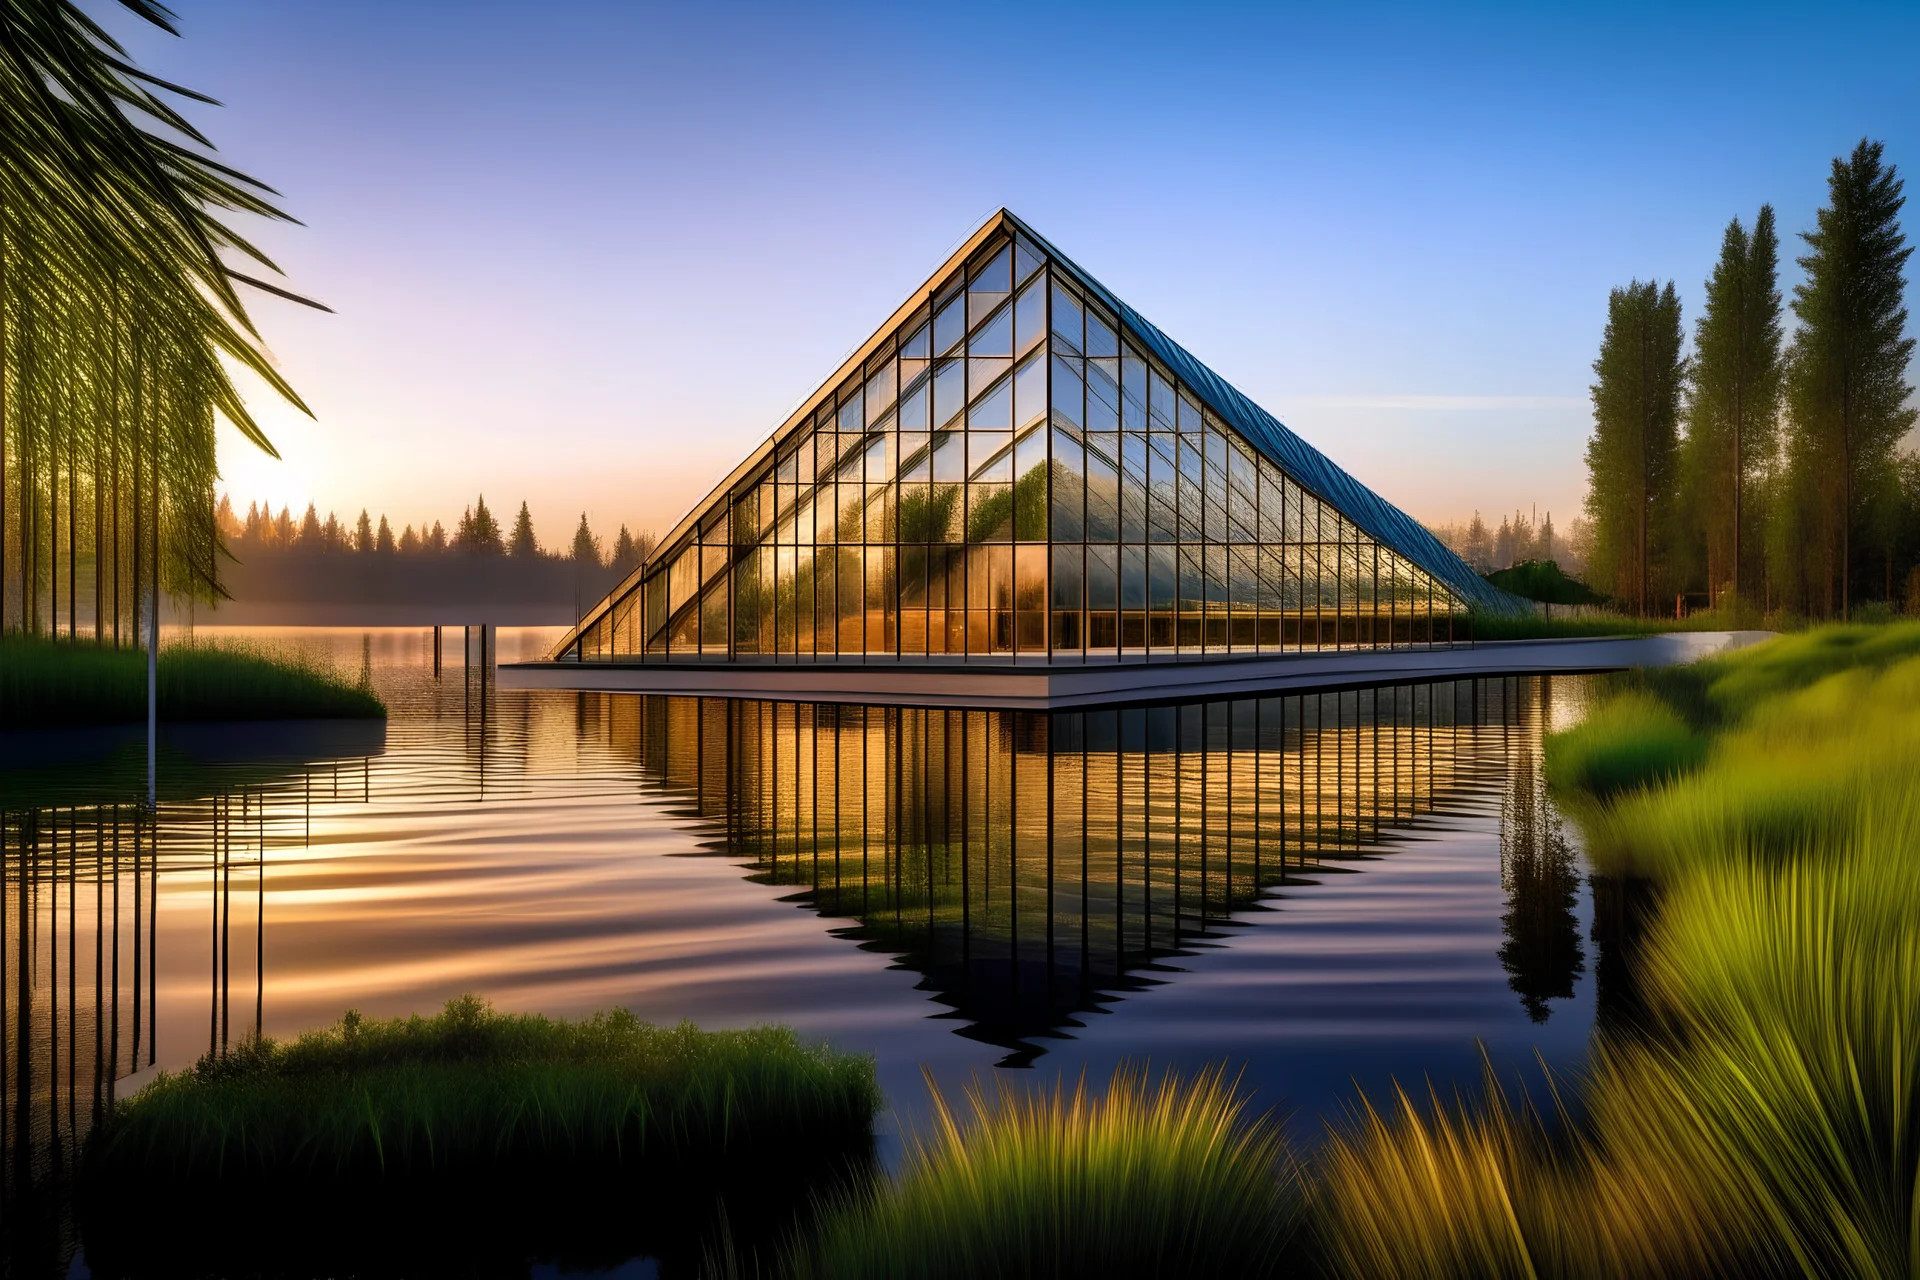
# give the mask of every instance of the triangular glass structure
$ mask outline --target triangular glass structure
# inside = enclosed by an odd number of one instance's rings
[[[584,617],[554,651],[555,658],[628,662],[1000,661],[1113,662],[1160,655],[1197,658],[1338,648],[1447,644],[1468,607],[1506,613],[1519,603],[1483,581],[1421,526],[1340,469],[1182,349],[1006,210],[999,211],[752,455],[669,533],[646,563]]]

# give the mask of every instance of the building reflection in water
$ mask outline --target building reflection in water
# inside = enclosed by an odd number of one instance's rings
[[[1536,770],[1547,685],[1535,679],[1490,679],[1116,709],[1008,712],[691,699],[582,697],[580,727],[633,749],[656,780],[682,791],[715,826],[716,848],[752,858],[755,879],[795,889],[796,899],[845,924],[844,934],[916,971],[965,1034],[1008,1050],[1002,1065],[1025,1065],[1089,1013],[1173,972],[1169,961],[1221,939],[1293,881],[1386,849],[1414,819],[1469,791],[1509,790],[1508,941],[1501,958],[1530,1014],[1543,1019],[1550,999],[1568,995],[1582,962],[1570,910],[1579,875]]]

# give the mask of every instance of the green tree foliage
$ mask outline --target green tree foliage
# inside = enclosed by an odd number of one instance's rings
[[[538,546],[532,526],[528,504],[524,500],[516,517],[507,548],[508,554],[522,558],[531,558],[538,554]]]
[[[1588,577],[1620,599],[1632,601],[1642,616],[1648,613],[1656,586],[1663,585],[1661,569],[1675,496],[1678,417],[1686,367],[1682,354],[1681,307],[1673,285],[1637,281],[1610,293],[1607,323],[1591,386],[1595,425],[1586,452],[1590,484],[1586,507],[1594,526],[1594,549]]]
[[[639,566],[644,557],[644,553],[624,522],[620,527],[610,564],[623,576]]]
[[[1828,181],[1829,203],[1818,212],[1816,229],[1801,234],[1810,252],[1798,259],[1806,277],[1794,290],[1792,307],[1798,323],[1788,371],[1790,497],[1808,565],[1801,578],[1823,613],[1850,615],[1858,551],[1883,550],[1891,580],[1894,534],[1887,519],[1871,520],[1870,502],[1891,493],[1897,441],[1916,423],[1906,373],[1915,343],[1906,333],[1904,266],[1911,252],[1898,222],[1904,190],[1895,167],[1883,161],[1884,144],[1863,139],[1848,158],[1835,158]]]
[[[570,550],[570,557],[577,565],[597,567],[601,565],[600,541],[591,531],[586,513],[582,511],[579,525],[573,537]]]
[[[1683,451],[1686,532],[1705,557],[1707,589],[1716,596],[1724,584],[1741,596],[1748,581],[1753,511],[1747,497],[1775,453],[1781,381],[1781,299],[1777,278],[1778,245],[1772,206],[1762,205],[1750,234],[1737,217],[1725,228],[1720,257],[1706,284],[1704,308],[1696,326]]]
[[[74,0],[0,0],[0,601],[0,626],[42,632],[58,628],[64,598],[67,628],[77,629],[78,561],[91,561],[96,640],[131,638],[156,581],[173,593],[208,599],[219,596],[219,532],[214,523],[215,419],[222,415],[263,451],[273,450],[231,382],[229,364],[249,370],[295,406],[305,409],[263,352],[235,287],[243,282],[291,297],[226,265],[233,257],[276,268],[222,220],[229,212],[283,218],[268,189],[206,157],[212,145],[169,101],[207,99],[144,74]],[[134,15],[171,33],[168,11],[154,0],[121,0]],[[135,624],[122,633],[123,610]]]
[[[367,509],[363,508],[357,520],[354,538],[354,550],[369,555],[374,549],[374,535],[372,522]]]
[[[387,518],[383,512],[379,521],[375,544],[375,550],[382,554],[393,554],[397,551],[395,540]]]
[[[503,554],[505,550],[501,528],[485,503],[484,495],[480,495],[475,507],[464,512],[454,537],[454,548],[470,554],[494,555]]]

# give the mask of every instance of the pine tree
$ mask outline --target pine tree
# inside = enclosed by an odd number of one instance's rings
[[[295,543],[295,531],[289,508],[284,505],[274,524],[274,544],[284,549],[291,546]],[[315,520],[315,530],[317,535],[317,519]],[[313,514],[310,506],[309,515]]]
[[[538,547],[531,522],[528,504],[523,500],[507,546],[507,553],[517,558],[530,559],[537,555]]]
[[[610,565],[623,576],[639,565],[642,555],[627,526],[622,523],[616,541]]]
[[[1781,380],[1781,299],[1777,279],[1778,245],[1772,206],[1762,205],[1750,235],[1737,217],[1724,231],[1720,258],[1706,284],[1705,306],[1696,326],[1687,413],[1686,463],[1695,493],[1692,513],[1704,542],[1710,595],[1730,583],[1738,597],[1744,589],[1749,490],[1774,452]]]
[[[370,554],[374,549],[374,539],[372,523],[367,509],[363,508],[357,519],[354,540],[354,550],[364,554]]]
[[[579,526],[573,538],[570,553],[571,558],[577,565],[599,567],[600,563],[600,541],[591,532],[586,514],[582,512]]]
[[[475,507],[469,509],[464,513],[454,539],[454,545],[459,549],[470,554],[503,554],[504,548],[500,526],[491,513],[481,494]]]
[[[424,539],[424,549],[431,554],[442,554],[448,550],[448,537],[440,521],[436,520],[433,525],[431,530]]]
[[[404,528],[397,545],[397,552],[402,555],[413,555],[419,553],[423,547],[421,537],[415,532],[413,524],[409,523]]]
[[[299,545],[304,549],[311,551],[320,549],[324,541],[322,527],[317,514],[316,505],[311,501],[301,522],[299,534]]]
[[[1492,569],[1492,538],[1480,513],[1477,509],[1468,526],[1465,545],[1466,549],[1465,559],[1476,572],[1484,574]]]
[[[396,551],[395,540],[387,518],[383,512],[379,520],[375,544],[375,548],[379,553],[390,555]]]
[[[329,552],[343,550],[346,545],[346,535],[335,513],[330,510],[328,517],[321,530],[321,541],[322,549]]]
[[[1650,611],[1653,578],[1661,569],[1665,528],[1672,511],[1676,474],[1676,429],[1685,370],[1680,304],[1673,285],[1635,281],[1610,293],[1607,323],[1591,389],[1595,425],[1586,450],[1590,484],[1585,505],[1596,530],[1591,578],[1606,583],[1617,597],[1633,600],[1642,617]]]
[[[1905,377],[1915,341],[1905,335],[1904,266],[1911,252],[1898,222],[1904,188],[1894,166],[1883,163],[1884,144],[1863,139],[1849,158],[1832,161],[1828,206],[1818,211],[1816,229],[1801,235],[1810,252],[1797,260],[1806,277],[1795,289],[1792,307],[1799,324],[1788,368],[1788,394],[1797,463],[1810,471],[1800,477],[1800,488],[1815,497],[1824,517],[1816,534],[1826,540],[1825,604],[1832,611],[1832,564],[1838,559],[1840,614],[1850,617],[1855,524],[1861,523],[1863,498],[1875,491],[1894,462],[1895,444],[1916,422],[1916,410],[1906,404],[1914,392]]]

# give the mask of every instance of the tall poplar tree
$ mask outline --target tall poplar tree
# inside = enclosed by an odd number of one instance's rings
[[[1838,559],[1840,614],[1850,617],[1855,526],[1863,522],[1863,498],[1876,490],[1893,464],[1896,441],[1917,421],[1906,373],[1915,343],[1906,333],[1904,266],[1911,252],[1899,224],[1904,188],[1895,168],[1883,161],[1884,144],[1863,139],[1848,158],[1835,158],[1829,178],[1829,204],[1818,212],[1816,229],[1801,234],[1810,251],[1798,260],[1806,278],[1795,288],[1792,308],[1799,323],[1788,368],[1788,398],[1794,435],[1790,454],[1803,473],[1800,487],[1814,496],[1825,517],[1813,532],[1825,540],[1827,608],[1832,612],[1832,566]]]
[[[1674,501],[1677,472],[1677,429],[1686,368],[1682,355],[1682,311],[1673,285],[1635,281],[1610,293],[1606,327],[1591,387],[1595,425],[1586,450],[1590,483],[1585,506],[1594,526],[1594,548],[1589,577],[1624,599],[1632,599],[1643,617],[1649,612],[1652,579],[1660,567]]]
[[[1720,258],[1707,282],[1704,309],[1697,323],[1687,410],[1687,450],[1698,497],[1695,514],[1705,538],[1708,566],[1725,565],[1724,572],[1709,571],[1709,593],[1726,581],[1744,595],[1749,515],[1747,497],[1775,450],[1781,381],[1781,299],[1777,279],[1778,246],[1773,209],[1762,205],[1750,235],[1737,217],[1725,229]]]

